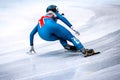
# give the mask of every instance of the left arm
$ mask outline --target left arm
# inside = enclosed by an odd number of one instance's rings
[[[58,19],[59,19],[63,22],[68,26],[71,28],[72,24],[63,16],[57,12],[58,13],[55,13]]]
[[[56,13],[57,18],[64,22],[67,26],[68,26],[78,35],[80,35],[80,33],[74,29],[73,29],[72,25],[66,18],[61,15],[63,14]]]

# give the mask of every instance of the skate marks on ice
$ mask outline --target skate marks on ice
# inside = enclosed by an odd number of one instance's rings
[[[73,62],[71,66],[76,65],[77,66],[73,68],[73,71],[76,73],[72,75],[71,79],[67,79],[70,80],[79,80],[77,79],[82,80],[108,80],[106,79],[113,80],[119,80],[120,78],[120,68],[119,70],[120,66],[120,51],[119,47],[120,49],[120,44],[117,43],[120,43],[119,38],[120,40],[120,30],[119,30],[115,32],[114,32],[103,37],[99,39],[89,43],[86,44],[90,47],[89,45],[94,43],[95,42],[97,43],[91,47],[95,47],[96,51],[97,50],[103,51],[101,52],[103,53],[98,56],[94,56],[93,58],[93,56],[86,58],[79,59],[79,62],[75,63],[77,64],[73,64],[76,62]],[[64,72],[63,74],[57,74],[57,72],[55,77],[55,75],[47,76],[41,79],[44,80],[57,80],[56,78],[58,77],[59,78],[57,79],[62,78],[66,80],[69,75],[69,73],[62,71]],[[65,72],[66,74],[66,76],[63,75]],[[71,72],[70,72],[71,74],[73,73]],[[64,59],[66,59],[65,57]]]
[[[81,52],[68,51],[64,49],[62,49],[58,50],[52,51],[39,55],[39,57],[58,57],[59,59],[59,57],[63,58],[72,57],[78,57],[76,56],[82,57],[81,54]],[[39,52],[38,54],[40,54]]]
[[[101,57],[98,58],[98,60],[94,60],[96,61],[89,63],[89,61],[87,65],[82,65],[80,69],[79,67],[76,71],[76,74],[74,78],[74,80],[78,79],[87,80],[95,80],[93,79],[98,80],[108,80],[106,79],[113,80],[119,80],[120,76],[117,75],[120,75],[120,68],[119,70],[120,66],[119,63],[120,65],[120,55],[116,53],[118,53],[119,52],[115,52],[115,55],[111,55],[109,54],[106,58],[101,56]],[[108,78],[111,77],[110,79]],[[110,57],[111,56],[113,57]]]
[[[95,49],[95,51],[97,50],[97,51],[100,51],[100,52],[106,52],[108,50],[112,48],[116,48],[117,49],[120,48],[120,44],[119,43],[120,43],[120,30],[118,30],[103,37],[93,41],[89,42],[87,44],[85,44],[85,46],[92,47]],[[95,44],[93,45],[93,44]],[[99,50],[98,50],[99,49]]]
[[[85,56],[82,52],[78,51],[67,50],[65,49],[61,49],[59,50],[49,51],[41,54],[40,52],[34,53],[28,53],[26,54],[38,57],[47,57],[45,58],[50,57],[62,57],[60,58],[64,57],[63,58],[71,57],[75,57],[79,56],[81,59],[82,57],[85,58],[95,56],[101,53],[96,51],[94,54],[94,55]]]
[[[89,58],[86,60],[90,61],[86,64],[88,65],[83,65],[77,68],[76,73],[76,75],[75,75],[73,80],[79,79],[84,80],[108,80],[106,79],[113,80],[119,80],[120,78],[120,68],[119,70],[120,66],[120,43],[119,45],[120,41],[120,30],[119,30],[115,32],[114,32],[99,39],[92,42],[87,43],[87,47],[88,46],[94,43],[98,43],[92,46],[96,48],[96,50],[98,49],[102,51],[102,54],[93,58]],[[92,61],[94,62],[89,62]]]
[[[70,53],[64,53],[63,54],[64,50],[57,50],[57,54],[56,51],[51,51],[46,53],[40,54],[42,53],[37,53],[40,55],[34,56],[29,56],[29,58],[20,60],[13,62],[5,64],[0,65],[0,80],[79,80],[105,80],[109,79],[114,80],[119,80],[120,70],[119,72],[120,56],[120,43],[120,30],[119,30],[104,37],[89,43],[86,44],[88,45],[86,46],[95,48],[98,51],[102,51],[102,53],[100,55],[88,57],[89,58],[84,58],[84,57],[80,55],[74,56],[67,56],[72,54]],[[90,45],[94,43],[97,43],[93,45]],[[112,78],[109,77],[113,76],[112,77]],[[72,53],[73,55],[73,52]]]

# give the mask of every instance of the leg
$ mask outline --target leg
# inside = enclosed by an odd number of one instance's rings
[[[65,46],[68,46],[67,41],[67,40],[73,43],[76,48],[81,51],[82,51],[82,53],[86,54],[87,51],[86,51],[84,47],[78,39],[73,36],[70,32],[70,31],[67,30],[67,29],[60,25],[55,23],[53,23],[53,24],[42,27],[44,28],[39,29],[39,31],[38,32],[41,37],[45,40],[51,41],[60,40],[60,42],[63,46],[65,49]],[[89,51],[88,52],[89,54]]]
[[[92,49],[85,49],[83,45],[81,43],[77,38],[73,37],[73,39],[72,37],[70,41],[75,45],[73,46],[77,46],[75,47],[82,52],[85,56],[85,57],[90,56],[95,54],[94,50]]]
[[[68,50],[77,51],[77,48],[75,46],[71,45],[70,46],[67,42],[67,40],[60,39],[60,42],[63,47]]]
[[[65,28],[62,26],[58,24],[57,23],[55,29],[56,27],[56,29],[54,33],[55,35],[61,39],[60,42],[64,47],[67,46],[68,46],[67,41],[65,40],[67,40],[73,43],[76,48],[81,51],[82,51],[83,47],[84,48],[80,41],[72,35],[70,31],[69,31]]]
[[[84,47],[80,41],[75,37],[73,37],[68,40],[73,43],[75,47],[79,50],[82,50]]]
[[[67,41],[62,39],[60,39],[60,42],[63,47],[67,45]]]

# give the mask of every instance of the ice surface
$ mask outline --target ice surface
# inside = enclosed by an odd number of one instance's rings
[[[55,1],[56,0],[51,0],[46,3],[47,0],[42,1],[38,0],[11,0],[13,1],[5,0],[1,0],[0,3],[0,59],[0,80],[109,80],[119,80],[120,78],[120,26],[120,13],[120,6],[119,8],[120,1],[116,0],[98,0],[96,3],[96,0],[71,0],[67,1],[63,0]],[[81,34],[78,38],[83,42],[86,48],[94,48],[96,52],[97,51],[101,51],[101,54],[85,58],[82,56],[80,52],[73,53],[71,52],[65,52],[65,51],[59,43],[59,41],[53,42],[46,42],[39,38],[37,34],[35,37],[35,48],[37,52],[37,54],[31,55],[26,54],[26,53],[29,49],[29,34],[30,32],[36,24],[38,19],[40,18],[40,16],[44,14],[45,8],[50,4],[56,4],[60,7],[60,11],[65,13],[65,16],[71,21],[74,26]],[[63,25],[66,27],[64,24]]]
[[[94,78],[97,80],[104,80],[108,79],[113,80],[119,80],[120,76],[119,77],[120,73],[119,68],[120,67],[119,62],[120,64],[120,43],[119,45],[120,41],[119,39],[120,37],[120,30],[105,36],[101,38],[91,42],[84,44],[88,47],[94,47],[96,51],[101,51],[101,54],[85,58],[79,53],[72,53],[66,52],[62,49],[58,50],[49,51],[49,47],[47,47],[48,52],[42,52],[42,46],[40,52],[36,55],[28,55],[24,52],[20,51],[12,52],[15,54],[11,54],[11,58],[17,57],[19,60],[15,60],[7,63],[4,63],[4,60],[10,60],[10,58],[2,59],[1,59],[4,56],[1,56],[1,57],[0,63],[2,63],[0,66],[0,79],[3,80],[75,80],[79,79],[84,80],[93,80]],[[25,56],[23,57],[19,56],[19,54],[21,54]],[[52,47],[56,45],[48,45],[51,47]],[[93,45],[90,44],[96,43],[97,41],[97,44]],[[14,55],[17,54],[18,56]],[[112,78],[109,77],[112,76]],[[9,54],[4,54],[7,55]],[[104,40],[104,44],[103,42]],[[26,55],[26,59],[25,57]],[[57,43],[56,44],[57,46]]]

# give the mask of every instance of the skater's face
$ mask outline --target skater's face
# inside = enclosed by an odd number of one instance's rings
[[[54,17],[54,14],[53,13],[49,13],[50,16],[53,17]]]
[[[56,14],[54,12],[50,11],[48,12],[49,16],[54,17],[56,17]]]

